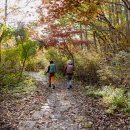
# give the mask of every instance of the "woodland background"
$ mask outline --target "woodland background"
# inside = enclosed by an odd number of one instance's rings
[[[27,24],[21,23],[17,24],[17,27],[13,27],[6,23],[10,14],[15,15],[19,13],[20,9],[16,5],[11,8],[8,4],[8,0],[5,0],[5,5],[4,10],[0,10],[1,13],[4,12],[3,20],[0,24],[0,96],[0,101],[2,102],[11,98],[17,99],[21,94],[25,96],[36,88],[36,84],[34,80],[24,74],[27,71],[35,71],[39,73],[43,76],[49,63],[49,59],[53,59],[55,61],[57,68],[57,72],[56,76],[59,81],[62,78],[64,65],[68,59],[72,59],[75,67],[74,78],[74,82],[81,81],[84,85],[84,89],[88,90],[85,95],[102,97],[102,101],[108,105],[107,113],[112,113],[117,110],[122,110],[125,114],[130,114],[130,69],[130,0],[42,0],[42,4],[37,8],[38,20]],[[87,88],[88,85],[93,87]]]

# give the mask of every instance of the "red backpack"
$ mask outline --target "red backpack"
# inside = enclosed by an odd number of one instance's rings
[[[73,65],[69,64],[68,63],[66,70],[66,74],[72,74],[73,72]]]

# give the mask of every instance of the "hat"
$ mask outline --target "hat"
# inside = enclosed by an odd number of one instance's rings
[[[68,60],[67,63],[68,64],[73,64],[72,60]]]

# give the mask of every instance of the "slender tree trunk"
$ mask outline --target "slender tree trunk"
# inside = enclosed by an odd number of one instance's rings
[[[127,9],[130,11],[130,1],[128,0],[122,0],[124,3]]]
[[[119,24],[119,6],[115,6],[116,19],[116,24],[120,25]],[[118,2],[118,0],[115,1]]]
[[[19,77],[18,81],[18,85],[20,81],[22,76],[25,65],[27,58],[28,54],[28,50],[25,49],[23,44],[23,40],[21,40],[22,48],[25,53],[25,55],[22,66]]]
[[[20,82],[23,72],[25,65],[27,57],[27,52],[26,55],[24,59],[22,67],[20,73],[18,81],[18,84]]]
[[[83,40],[83,34],[81,33],[80,35],[80,39]],[[80,30],[82,33],[82,24],[80,22]],[[81,49],[83,49],[83,44],[81,42]]]
[[[68,45],[66,43],[65,39],[63,38],[65,48],[69,54],[69,58],[70,56],[73,62],[74,67],[75,66],[75,62],[73,54],[69,49]]]
[[[5,19],[5,25],[7,22],[7,16],[8,4],[8,0],[5,0],[5,17],[4,21]]]
[[[3,31],[0,37],[0,64],[2,59],[1,48],[2,50],[1,43],[4,36],[4,32]],[[8,0],[5,0],[5,16],[4,21],[6,25],[7,19],[7,6]]]
[[[109,5],[109,13],[110,11],[109,16],[109,20],[112,24],[112,7],[114,6]],[[110,38],[112,42],[113,40],[113,32],[110,26],[109,28]]]
[[[127,6],[125,9],[126,22],[126,36],[129,36],[130,34],[129,19],[129,16]]]
[[[96,31],[94,31],[93,34],[94,45],[97,52],[98,48],[97,50],[97,44],[96,35]]]
[[[88,39],[88,35],[87,26],[85,26],[85,31],[84,35],[85,39]]]
[[[0,37],[0,64],[2,60],[2,58],[1,49],[2,49],[1,45],[3,37],[4,37],[4,31],[3,31]]]

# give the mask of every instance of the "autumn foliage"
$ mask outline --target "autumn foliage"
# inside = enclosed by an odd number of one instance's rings
[[[79,44],[79,45],[83,43],[84,44],[92,43],[92,41],[85,38],[83,40],[81,37],[83,37],[82,36],[84,32],[81,28],[74,28],[75,24],[79,25],[80,24],[87,26],[89,23],[97,17],[100,12],[100,8],[99,8],[103,3],[103,1],[101,0],[95,0],[97,1],[91,0],[68,0],[46,0],[42,0],[42,6],[40,6],[37,10],[40,16],[40,21],[43,26],[45,25],[45,27],[43,27],[44,32],[49,32],[47,37],[45,38],[41,37],[39,38],[38,36],[38,39],[42,40],[45,45],[45,43],[52,46],[60,43],[67,42],[74,44]],[[77,36],[80,37],[80,38],[75,38],[73,38]],[[60,41],[59,39],[60,37]]]

